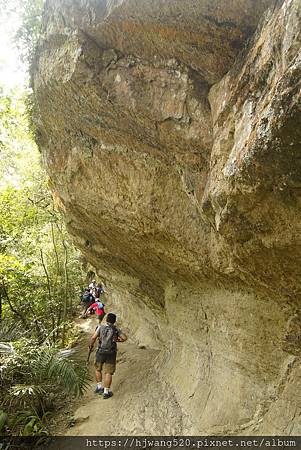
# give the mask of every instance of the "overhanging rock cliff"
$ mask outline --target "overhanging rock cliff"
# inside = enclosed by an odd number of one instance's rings
[[[118,433],[179,434],[256,434],[300,434],[300,339],[301,329],[300,302],[301,286],[300,195],[301,191],[300,60],[301,1],[297,0],[276,1],[272,0],[138,0],[48,0],[45,10],[43,35],[37,52],[33,75],[38,140],[50,178],[52,189],[78,246],[107,282],[115,308],[131,326],[136,339],[146,345],[161,349],[150,370],[158,370],[158,383],[165,385],[166,397],[158,399],[154,390],[146,393],[147,405],[131,399],[119,415]]]

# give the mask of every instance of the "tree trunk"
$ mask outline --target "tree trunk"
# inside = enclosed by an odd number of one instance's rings
[[[55,328],[55,324],[54,317],[52,311],[53,304],[52,300],[51,285],[49,274],[45,263],[43,251],[40,247],[40,253],[42,265],[46,276],[47,282],[47,286],[49,302],[49,308],[51,312],[51,318],[52,326],[53,330]],[[55,337],[53,334],[53,342],[55,342]]]
[[[69,290],[69,285],[68,268],[67,263],[68,265],[68,253],[66,243],[64,239],[62,239],[62,243],[64,250],[64,272],[65,282],[64,303],[64,308],[63,313],[64,321],[65,323],[68,306]],[[65,326],[64,324],[63,333],[63,344],[64,346],[65,334]],[[69,306],[69,312],[73,313],[72,312],[72,300],[71,303],[71,309]]]
[[[5,285],[3,283],[1,286],[1,290],[8,303],[11,310],[15,315],[19,317],[23,324],[26,329],[27,330],[31,329],[31,324],[28,323],[25,317],[21,312],[14,308],[13,304],[12,304],[10,299]]]

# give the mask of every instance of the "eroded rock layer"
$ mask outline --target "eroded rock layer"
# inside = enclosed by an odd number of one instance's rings
[[[158,355],[148,370],[156,372],[160,396],[153,383],[147,383],[145,396],[139,394],[121,407],[116,432],[156,434],[301,434],[299,390],[301,386],[300,358],[301,328],[300,301],[301,288],[300,193],[301,186],[300,59],[301,4],[299,0],[276,1],[272,0],[152,0],[48,0],[45,10],[43,35],[37,52],[33,75],[36,110],[37,137],[50,178],[52,190],[78,246],[107,282],[110,299],[137,341],[146,346],[158,349]]]

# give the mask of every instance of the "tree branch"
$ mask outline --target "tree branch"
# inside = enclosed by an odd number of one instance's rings
[[[9,297],[6,287],[3,283],[1,286],[1,289],[7,301],[12,312],[20,318],[26,329],[28,329],[30,328],[28,323],[24,316],[21,312],[14,308]]]

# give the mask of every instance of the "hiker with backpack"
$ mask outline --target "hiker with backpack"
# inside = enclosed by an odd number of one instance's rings
[[[104,287],[101,282],[100,284],[99,282],[97,285],[96,280],[92,280],[92,281],[89,285],[90,293],[93,295],[94,299],[101,297],[99,296],[105,293],[105,291]]]
[[[87,309],[84,316],[87,317],[87,315],[93,311],[95,311],[95,314],[99,324],[101,324],[103,318],[105,314],[105,310],[104,309],[105,305],[101,302],[99,298],[96,298],[95,300]]]
[[[99,283],[96,288],[96,294],[98,298],[100,295],[105,294],[105,290],[103,285],[100,283]]]
[[[93,302],[94,300],[89,288],[85,288],[85,289],[81,297],[81,301],[83,306],[83,310],[81,315],[80,318],[86,317],[85,316],[89,307]]]
[[[95,373],[97,385],[95,391],[98,394],[103,394],[103,398],[107,399],[114,395],[110,389],[112,381],[112,377],[115,372],[116,366],[117,342],[125,342],[127,339],[127,335],[123,333],[120,329],[115,326],[116,319],[116,315],[112,313],[108,313],[106,319],[106,324],[98,326],[90,341],[89,352],[91,352],[97,338],[99,339],[99,345],[96,353],[95,364]],[[102,371],[104,375],[104,380],[102,376]]]
[[[89,285],[89,289],[92,290],[96,288],[97,287],[96,280],[92,280],[92,281]]]

